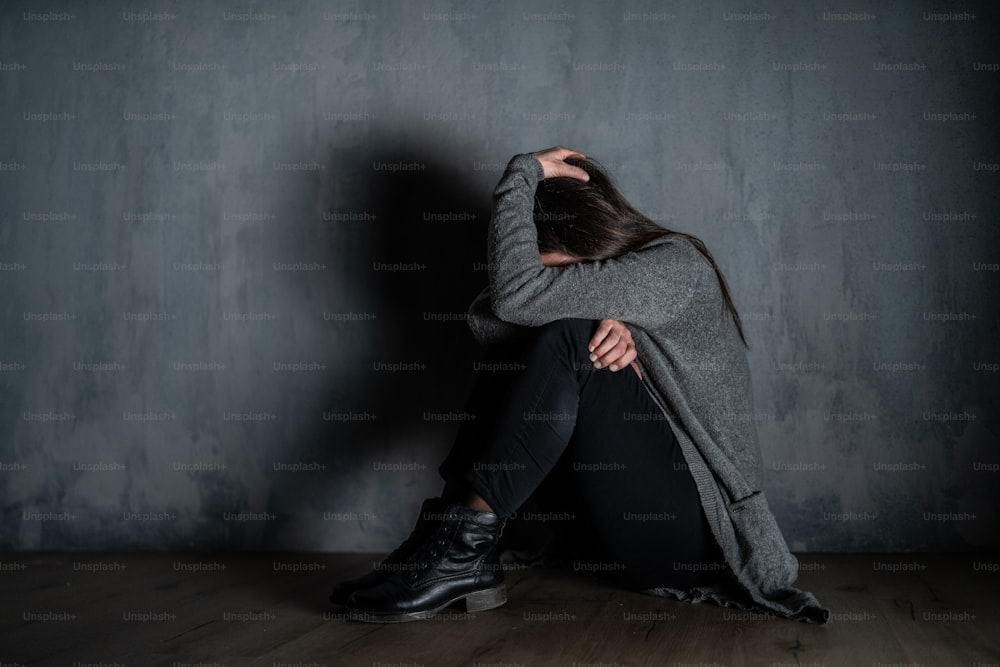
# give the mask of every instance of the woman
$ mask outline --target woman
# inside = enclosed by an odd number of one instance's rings
[[[798,571],[760,488],[760,461],[744,335],[724,279],[703,243],[690,235],[663,229],[631,207],[600,167],[577,151],[557,147],[512,157],[496,188],[488,240],[489,286],[470,306],[469,325],[488,351],[467,410],[478,417],[462,423],[454,446],[439,470],[446,483],[440,498],[426,499],[411,536],[369,575],[337,585],[330,600],[347,606],[355,620],[392,622],[424,619],[461,600],[470,612],[502,605],[506,599],[497,545],[505,523],[529,500],[546,508],[576,569],[601,574],[628,588],[655,595],[759,609],[803,621],[825,623],[830,616],[812,594],[792,587]]]

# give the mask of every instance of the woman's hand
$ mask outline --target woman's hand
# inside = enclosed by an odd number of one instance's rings
[[[637,355],[630,331],[623,323],[617,320],[601,320],[596,331],[589,342],[590,358],[596,368],[608,367],[612,372],[619,370],[634,362]],[[639,373],[637,367],[635,372]]]
[[[585,159],[584,155],[577,151],[558,146],[530,153],[542,164],[545,178],[561,176],[569,177],[584,181],[589,181],[589,176],[585,170],[564,162],[565,158],[572,157]]]

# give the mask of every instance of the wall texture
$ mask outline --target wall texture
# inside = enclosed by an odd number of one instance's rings
[[[935,3],[747,3],[301,2],[57,3],[6,2],[0,10],[0,386],[0,547],[21,549],[184,548],[388,550],[408,532],[421,499],[441,488],[435,466],[450,446],[478,350],[461,316],[485,280],[485,233],[492,189],[510,155],[559,144],[579,149],[607,164],[635,205],[663,224],[702,237],[727,276],[748,333],[767,494],[790,544],[796,550],[935,550],[995,548],[998,544],[1000,358],[998,204],[996,14],[984,2],[944,11]]]

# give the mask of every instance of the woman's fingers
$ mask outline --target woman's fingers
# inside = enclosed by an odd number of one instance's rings
[[[563,160],[573,157],[585,160],[585,155],[572,149],[558,146],[530,153],[542,164],[545,178],[560,177],[558,176],[574,178],[585,182],[589,180],[589,175],[585,170],[567,163]]]
[[[634,362],[637,357],[637,353],[634,344],[630,343],[624,354],[610,366],[611,371],[615,371],[626,368]],[[636,367],[636,371],[638,374],[638,370]]]
[[[592,354],[603,343],[605,339],[615,326],[616,320],[605,319],[600,321],[596,330],[589,342],[588,349]]]
[[[589,174],[583,169],[561,161],[549,163],[551,168],[547,167],[543,161],[543,169],[545,172],[545,178],[558,177],[568,177],[584,181],[589,181]]]
[[[627,345],[618,337],[613,334],[608,337],[605,343],[589,356],[597,369],[610,366],[619,358]]]
[[[625,367],[637,356],[634,347],[631,343],[621,339],[613,348],[595,363],[595,367],[600,368],[607,367],[613,372]]]
[[[586,156],[578,151],[559,146],[553,147],[533,152],[531,154],[538,158],[544,157],[559,160],[564,160],[569,157],[576,157],[584,160]]]
[[[590,358],[597,369],[607,367],[614,371],[624,368],[634,360],[637,356],[630,332],[622,322],[615,320],[601,320],[589,345],[591,353]]]
[[[601,357],[605,355],[621,341],[631,342],[631,333],[623,323],[617,320],[606,319],[600,321],[596,330],[589,343],[589,349],[591,353],[591,357]]]

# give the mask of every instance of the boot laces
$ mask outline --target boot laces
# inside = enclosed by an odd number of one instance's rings
[[[456,520],[460,517],[454,513],[446,513],[443,519],[435,531],[426,538],[407,561],[417,566],[408,573],[409,579],[414,580],[425,571],[442,558],[454,535],[457,530]]]

